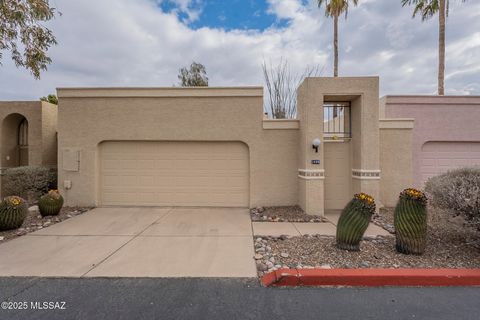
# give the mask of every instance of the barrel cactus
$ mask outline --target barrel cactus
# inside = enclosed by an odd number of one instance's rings
[[[425,248],[427,228],[427,198],[423,192],[412,188],[408,188],[401,192],[394,213],[394,224],[396,232],[396,250],[401,253],[408,254],[415,254],[419,255],[423,254]]]
[[[38,204],[39,210],[41,215],[44,216],[51,216],[58,215],[63,205],[64,201],[63,197],[60,194],[57,190],[51,190],[47,193],[49,194],[44,195],[39,199]]]
[[[0,231],[15,229],[19,228],[23,223],[28,213],[28,208],[27,204],[25,200],[17,196],[9,196],[4,199],[0,204]]]
[[[344,208],[338,221],[336,232],[336,244],[338,248],[351,251],[360,251],[360,242],[364,234],[375,211],[375,201],[370,195],[363,193],[359,194],[355,194],[353,199]]]

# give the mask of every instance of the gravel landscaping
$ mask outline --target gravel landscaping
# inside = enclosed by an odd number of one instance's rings
[[[451,218],[444,212],[430,209],[429,220],[426,252],[421,256],[416,256],[400,254],[395,251],[395,237],[387,237],[366,238],[361,244],[361,250],[357,252],[350,252],[338,249],[335,245],[335,238],[326,236],[278,237],[255,237],[255,258],[259,275],[281,268],[322,268],[326,269],[337,268],[480,268],[480,249],[479,234],[473,228],[468,228],[460,218]],[[393,228],[393,209],[384,209],[373,219],[376,224]]]
[[[58,216],[52,216],[42,217],[39,212],[37,206],[32,206],[34,207],[30,207],[28,214],[24,222],[20,228],[12,230],[4,231],[0,231],[0,244],[17,237],[22,236],[27,234],[50,226],[86,212],[93,208],[86,207],[66,207],[62,208]]]
[[[308,215],[298,206],[281,206],[279,207],[259,207],[251,209],[250,213],[252,221],[257,222],[313,222],[318,223],[322,222],[326,222],[328,221],[320,216],[312,215]]]

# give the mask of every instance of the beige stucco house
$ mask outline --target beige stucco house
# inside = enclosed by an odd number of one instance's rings
[[[414,120],[410,113],[395,112],[392,104],[398,100],[379,99],[379,79],[375,77],[349,78],[306,78],[298,90],[298,114],[296,120],[281,120],[263,119],[263,87],[205,88],[61,88],[57,90],[59,101],[58,107],[42,102],[0,102],[1,132],[1,168],[23,165],[58,165],[59,186],[67,205],[90,206],[210,206],[241,207],[299,205],[309,214],[324,214],[325,210],[342,209],[354,193],[367,192],[376,198],[378,206],[394,206],[400,191],[414,183],[415,159]]]

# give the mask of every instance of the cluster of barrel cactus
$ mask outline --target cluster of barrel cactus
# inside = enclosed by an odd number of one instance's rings
[[[368,226],[376,207],[374,199],[369,195],[364,193],[354,194],[354,197],[345,207],[342,212],[337,225],[336,236],[336,244],[338,248],[351,251],[360,251],[360,242]]]
[[[39,211],[42,216],[51,216],[58,215],[63,205],[64,200],[60,193],[56,190],[50,190],[49,192],[41,197],[38,202]]]
[[[427,198],[423,192],[412,188],[404,189],[400,194],[399,199],[394,212],[394,224],[396,232],[396,250],[401,253],[408,254],[415,254],[419,255],[424,253],[426,243],[427,225]]]
[[[27,215],[28,211],[28,206],[25,200],[19,197],[15,196],[9,196],[4,199],[0,204],[0,231],[15,229],[19,228],[23,223]]]

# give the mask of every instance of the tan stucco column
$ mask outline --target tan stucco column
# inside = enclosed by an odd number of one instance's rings
[[[348,199],[354,193],[364,192],[373,196],[377,201],[379,208],[380,184],[379,129],[379,77],[338,77],[336,78],[307,78],[299,88],[297,106],[300,123],[299,172],[298,178],[299,184],[299,205],[309,214],[324,214],[326,186],[334,187],[335,179],[328,180],[329,176],[340,174],[347,177],[351,176],[350,185],[344,185],[350,195]],[[349,139],[351,146],[349,153],[351,168],[345,168],[348,172],[333,170],[325,173],[325,151],[322,143],[317,154],[312,148],[312,140],[319,137],[323,143],[324,123],[324,101],[333,102],[347,101],[351,103],[351,135]],[[319,164],[314,164],[313,160],[319,160]],[[350,200],[344,198],[345,204]],[[324,179],[327,173],[327,180]]]
[[[323,142],[316,153],[312,146],[312,141],[317,138],[323,141],[323,96],[315,87],[310,85],[308,80],[305,80],[298,90],[297,105],[298,118],[300,121],[300,135],[298,179],[299,189],[299,205],[307,214],[316,215],[324,215],[324,159]]]
[[[377,210],[383,206],[380,201],[380,180],[381,176],[380,165],[380,144],[379,121],[379,92],[378,79],[374,78],[367,78],[357,85],[356,90],[360,93],[359,96],[352,100],[352,134],[353,150],[352,173],[352,189],[353,193],[363,192],[369,194],[376,200]]]

